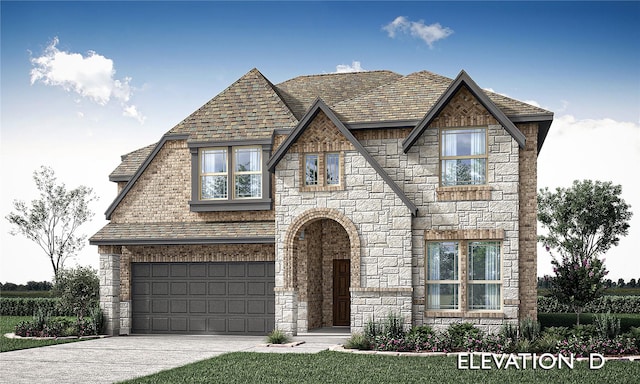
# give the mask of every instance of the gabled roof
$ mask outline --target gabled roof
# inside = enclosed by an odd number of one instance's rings
[[[320,111],[324,112],[343,135],[358,151],[376,171],[403,202],[414,216],[417,214],[417,207],[408,198],[401,189],[389,176],[384,170],[362,145],[345,126],[330,108],[326,104],[322,99],[318,98],[311,107],[299,123],[280,146],[268,162],[267,165],[269,171],[274,172],[275,168],[290,148],[299,138]]]
[[[143,148],[141,148],[121,156],[121,162],[118,166],[109,176],[109,180],[113,182],[124,182],[129,181],[143,162],[155,147],[158,143],[154,143]]]
[[[458,90],[463,86],[467,87],[472,94],[493,116],[511,135],[518,143],[522,149],[525,144],[525,136],[502,111],[496,105],[472,79],[463,69],[457,77],[448,87],[433,106],[402,143],[405,154],[421,135],[431,122],[449,102]]]
[[[189,134],[189,142],[220,141],[225,141],[264,138],[270,138],[274,129],[289,128],[296,125],[297,119],[279,95],[278,90],[258,70],[254,68],[170,130],[167,134]]]

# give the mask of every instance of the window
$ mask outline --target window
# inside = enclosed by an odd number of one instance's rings
[[[305,185],[309,186],[314,185],[312,186],[318,185],[318,154],[309,154],[305,156]]]
[[[426,283],[426,311],[496,311],[502,309],[501,284],[501,241],[481,241],[461,240],[459,241],[427,242]],[[462,287],[466,287],[466,295],[461,295]],[[466,270],[467,274],[460,274],[458,270]]]
[[[227,199],[228,182],[227,163],[227,149],[217,148],[219,149],[206,149],[201,152],[201,164],[200,168],[201,188],[200,195],[201,199]]]
[[[468,274],[469,278],[468,293],[468,306],[470,310],[499,310],[501,306],[501,302],[500,249],[499,242],[470,242],[468,248]]]
[[[428,243],[427,280],[427,309],[450,310],[455,310],[459,309],[459,289],[460,283],[459,279],[458,262],[459,259],[457,242]]]
[[[326,185],[337,185],[340,183],[340,179],[339,154],[337,153],[328,153],[325,155],[326,175]]]
[[[463,129],[441,129],[441,186],[482,185],[486,184],[487,174],[487,151],[486,128],[468,128]]]
[[[242,147],[240,148],[234,148],[234,198],[240,199],[245,198],[260,198],[262,194],[262,169],[261,152],[260,148],[254,147]]]
[[[233,190],[233,199],[257,199],[262,197],[262,150],[258,147],[228,147],[224,148],[208,148],[200,150],[200,200],[229,200],[230,179]],[[229,152],[233,153],[233,167],[229,163]],[[232,174],[227,170],[232,169]]]
[[[342,184],[343,172],[342,168],[343,158],[343,153],[319,153],[315,154],[304,154],[301,164],[301,173],[304,178],[301,184],[301,190],[306,191],[333,190],[337,190],[343,188]]]

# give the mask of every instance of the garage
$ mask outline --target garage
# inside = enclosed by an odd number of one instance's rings
[[[274,292],[275,278],[274,262],[205,262],[171,263],[131,263],[132,333],[159,334],[246,334],[264,335],[275,328],[275,296]]]

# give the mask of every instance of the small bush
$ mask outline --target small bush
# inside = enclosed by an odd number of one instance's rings
[[[604,313],[608,312],[615,313],[640,313],[640,296],[630,295],[625,296],[602,296],[586,304],[582,311],[585,313]],[[557,299],[550,297],[538,296],[538,313],[573,313],[573,310],[568,305],[559,303]]]
[[[35,313],[40,310],[53,316],[66,316],[73,315],[73,313],[60,307],[60,298],[32,298],[22,297],[18,298],[0,297],[0,316],[31,316]]]
[[[599,314],[595,316],[594,321],[594,325],[599,335],[604,338],[612,339],[620,334],[620,319],[608,312],[604,314]]]
[[[78,266],[76,269],[66,269],[59,272],[53,290],[54,294],[60,297],[60,304],[63,309],[72,313],[80,319],[87,315],[92,308],[98,306],[99,302],[99,279],[95,270],[89,267]]]
[[[518,338],[518,328],[515,324],[511,323],[505,323],[502,327],[500,333],[505,339],[517,340]]]
[[[520,321],[520,337],[529,341],[534,342],[540,335],[541,326],[539,322],[531,318],[525,318]]]
[[[382,333],[386,338],[391,339],[401,339],[405,336],[404,321],[403,317],[395,313],[390,312],[385,319],[382,325]]]
[[[577,325],[573,327],[573,335],[577,338],[583,340],[587,340],[596,337],[600,334],[594,324],[585,324],[583,325]]]
[[[348,349],[368,350],[371,349],[371,344],[367,337],[362,333],[354,333],[346,342],[344,347]]]
[[[417,343],[426,341],[430,339],[435,333],[431,327],[427,325],[421,325],[423,326],[413,327],[407,335],[407,338]]]
[[[271,344],[283,344],[288,343],[290,339],[288,335],[284,332],[283,331],[278,329],[275,329],[267,335],[267,342]]]
[[[481,330],[477,328],[471,323],[466,322],[464,323],[453,323],[449,325],[446,332],[449,336],[452,350],[462,350],[467,348],[467,339],[479,339],[483,336]]]

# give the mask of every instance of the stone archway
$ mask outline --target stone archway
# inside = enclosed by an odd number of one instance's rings
[[[350,310],[351,306],[350,287],[360,287],[360,241],[355,225],[338,211],[324,208],[316,208],[305,212],[294,220],[285,235],[284,248],[284,284],[287,289],[296,292],[295,305],[297,309],[296,320],[297,331],[304,331],[317,328],[335,326],[350,326]]]

